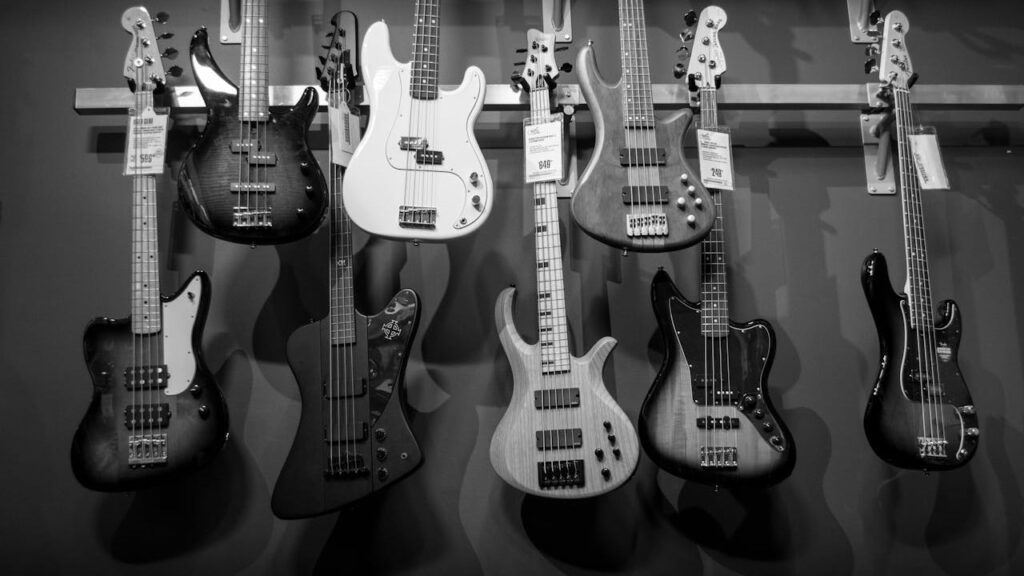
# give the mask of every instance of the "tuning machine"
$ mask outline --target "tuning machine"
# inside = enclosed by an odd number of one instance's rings
[[[170,60],[176,59],[179,53],[178,49],[171,47],[169,47],[161,52],[161,57]]]
[[[697,13],[692,9],[687,11],[684,15],[684,22],[686,23],[687,27],[691,27],[695,25],[697,21],[698,17]]]
[[[167,69],[166,74],[171,77],[178,78],[182,76],[183,70],[180,66],[174,65]]]
[[[155,17],[153,18],[153,22],[159,24],[165,24],[169,21],[170,15],[166,12],[162,11],[157,13]]]
[[[864,62],[864,73],[869,74],[877,73],[879,70],[878,62],[875,58],[871,58]]]

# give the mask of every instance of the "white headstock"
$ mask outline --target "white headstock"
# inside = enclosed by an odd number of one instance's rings
[[[166,73],[163,66],[162,59],[163,55],[159,50],[157,43],[157,36],[154,31],[154,21],[150,16],[148,10],[143,7],[133,7],[126,10],[121,17],[122,27],[134,37],[125,57],[123,74],[128,81],[132,90],[155,91],[166,83]]]
[[[893,11],[886,15],[880,50],[879,79],[884,84],[888,84],[900,88],[909,88],[913,83],[912,77],[914,74],[909,52],[904,38],[909,30],[909,22],[904,14],[899,11]]]
[[[522,75],[526,82],[525,89],[529,91],[538,88],[545,89],[558,77],[560,70],[553,55],[556,49],[555,33],[545,33],[535,29],[529,29],[527,35],[526,62]]]
[[[708,87],[718,87],[720,77],[727,69],[725,57],[719,41],[718,33],[725,25],[727,21],[727,14],[722,8],[715,6],[707,6],[700,14],[694,28],[694,35],[688,68],[689,85],[692,90]]]

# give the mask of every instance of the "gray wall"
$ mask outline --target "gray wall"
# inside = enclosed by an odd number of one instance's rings
[[[376,310],[399,285],[418,290],[425,310],[406,379],[414,425],[427,459],[420,471],[374,500],[310,521],[277,521],[270,512],[269,497],[298,422],[299,393],[284,357],[286,337],[307,318],[323,314],[326,297],[326,234],[280,248],[251,249],[205,238],[177,211],[172,177],[161,179],[161,231],[165,292],[171,293],[195,267],[210,271],[215,291],[203,349],[231,408],[231,439],[216,463],[176,484],[135,494],[102,495],[84,490],[72,479],[68,455],[71,436],[89,401],[90,387],[81,354],[81,329],[94,315],[125,316],[129,310],[130,193],[121,171],[125,118],[77,115],[71,107],[74,87],[118,86],[128,38],[118,24],[125,4],[108,0],[69,3],[40,0],[5,9],[0,35],[8,63],[3,70],[0,209],[0,512],[0,569],[7,574],[309,574],[792,574],[1020,574],[1024,467],[1023,310],[1024,178],[1021,112],[924,112],[922,118],[940,127],[954,192],[926,195],[935,298],[956,297],[966,321],[960,363],[981,415],[982,447],[969,467],[934,475],[897,471],[878,460],[865,442],[860,419],[878,360],[877,338],[859,284],[860,263],[873,247],[885,251],[901,285],[903,259],[897,198],[866,196],[854,112],[723,112],[723,120],[743,133],[735,152],[738,187],[727,199],[726,220],[734,319],[767,318],[780,336],[770,390],[799,447],[794,475],[772,490],[719,491],[662,474],[644,457],[635,478],[613,494],[578,503],[530,499],[503,484],[490,469],[486,447],[511,394],[511,377],[492,324],[493,299],[510,282],[519,285],[519,328],[529,340],[535,336],[531,214],[522,179],[516,113],[482,115],[479,129],[497,188],[495,214],[476,235],[444,245],[413,246],[373,240],[362,252],[363,310]],[[577,354],[608,333],[620,340],[604,378],[626,411],[634,419],[660,360],[647,290],[656,267],[665,266],[692,298],[697,283],[694,253],[622,256],[575,229],[563,205],[570,320]],[[723,36],[729,64],[726,82],[863,83],[861,48],[849,44],[844,2],[723,0],[731,18]],[[1021,3],[906,0],[882,5],[905,10],[914,26],[908,41],[923,83],[1022,83]],[[493,84],[505,81],[527,28],[540,26],[539,2],[445,1],[442,82],[456,83],[468,63],[481,66]],[[313,22],[323,5],[310,2],[272,2],[273,84],[311,83],[314,54]],[[592,37],[607,77],[618,77],[616,8],[607,2],[575,2],[577,40],[567,57]],[[685,3],[648,1],[653,80],[671,83],[672,54]],[[411,2],[346,1],[366,25],[382,17],[392,25],[395,54],[408,54]],[[184,53],[195,26],[217,26],[218,6],[213,0],[189,0],[151,10],[172,10],[173,45]],[[171,174],[202,118],[178,117],[171,138]],[[237,73],[237,48],[215,46],[220,63],[232,77]],[[327,140],[320,122],[312,139],[322,151]]]

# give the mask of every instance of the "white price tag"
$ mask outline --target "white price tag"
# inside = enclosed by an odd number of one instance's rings
[[[733,175],[730,134],[718,131],[698,129],[697,134],[699,153],[701,180],[705,187],[722,190],[733,190]]]
[[[167,115],[157,114],[152,108],[148,108],[141,113],[130,118],[126,147],[124,175],[128,176],[145,175],[158,175],[163,173],[166,148],[166,141]]]
[[[524,124],[524,152],[525,166],[524,171],[526,183],[532,183],[561,180],[563,173],[562,133],[563,125],[559,118],[554,120],[531,124],[528,119]]]
[[[336,106],[330,103],[328,108],[331,143],[331,163],[347,167],[360,141],[361,136],[360,129],[360,115],[352,114],[349,108],[343,104]]]
[[[909,136],[914,165],[920,187],[925,190],[950,190],[948,178],[942,161],[936,133],[923,133]]]

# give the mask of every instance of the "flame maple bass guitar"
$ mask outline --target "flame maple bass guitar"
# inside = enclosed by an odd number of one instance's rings
[[[246,244],[279,244],[296,240],[312,233],[324,219],[327,205],[325,180],[307,142],[308,129],[318,109],[318,95],[313,87],[306,88],[296,105],[285,113],[271,112],[268,103],[268,44],[266,0],[242,0],[240,90],[221,72],[209,49],[207,29],[202,28],[193,35],[190,47],[192,69],[200,92],[208,108],[206,125],[200,137],[185,156],[178,177],[179,198],[186,214],[204,232],[220,239]]]
[[[934,319],[920,185],[912,156],[911,141],[917,125],[910,93],[917,76],[913,69],[905,38],[910,24],[903,12],[893,11],[885,18],[878,66],[882,97],[891,101],[896,127],[905,254],[907,266],[905,292],[899,295],[893,290],[884,256],[876,251],[867,257],[862,268],[862,284],[879,334],[881,361],[878,376],[867,405],[864,422],[867,438],[874,451],[885,461],[899,467],[929,471],[952,469],[966,464],[976,452],[980,432],[975,407],[958,365],[957,356],[961,334],[961,321],[959,307],[951,299],[940,303],[938,320]]]
[[[400,240],[423,241],[444,241],[471,233],[482,225],[492,209],[492,183],[487,166],[474,135],[474,124],[483,106],[486,83],[482,71],[474,66],[468,68],[460,87],[451,92],[438,89],[440,21],[440,0],[416,0],[415,7],[412,59],[410,63],[398,63],[391,52],[388,26],[383,22],[374,23],[366,32],[362,52],[362,74],[369,95],[371,114],[367,130],[354,154],[347,172],[344,199],[353,223],[371,234]]]
[[[133,182],[132,313],[129,319],[98,318],[89,324],[84,335],[85,358],[94,387],[92,401],[75,434],[71,452],[72,469],[79,482],[87,488],[103,491],[132,490],[150,486],[209,462],[225,444],[229,430],[225,403],[200,354],[202,331],[210,299],[210,283],[205,273],[197,271],[172,298],[161,298],[155,176],[144,172],[138,162],[139,149],[133,158],[128,159],[125,170]],[[124,64],[125,75],[136,96],[130,114],[138,124],[153,123],[153,90],[162,89],[166,77],[149,13],[144,7],[133,7],[122,13],[122,26],[134,36]]]
[[[593,116],[596,130],[595,149],[572,197],[572,213],[578,225],[597,240],[619,248],[645,252],[668,251],[691,246],[710,232],[715,213],[709,195],[698,179],[690,178],[693,173],[683,156],[683,139],[693,115],[685,108],[661,121],[655,119],[648,59],[645,17],[642,0],[619,0],[619,24],[623,74],[618,84],[610,86],[599,74],[593,49],[589,44],[578,53],[577,63],[581,88]]]
[[[721,190],[711,190],[716,216],[709,235],[701,241],[701,301],[695,304],[686,300],[664,270],[658,270],[652,284],[652,302],[666,350],[666,357],[640,410],[639,435],[645,449],[658,466],[675,475],[711,484],[770,484],[789,476],[795,463],[795,448],[791,435],[773,408],[766,385],[775,350],[775,337],[771,326],[761,319],[738,325],[729,319],[726,258]],[[696,20],[692,12],[687,15],[687,24],[696,25],[688,71],[690,89],[699,93],[701,129],[718,130],[717,89],[727,64],[717,35],[727,22],[725,10],[709,5]]]
[[[489,457],[497,474],[512,486],[531,494],[555,498],[580,498],[608,492],[623,484],[636,470],[639,450],[634,427],[604,387],[602,376],[604,363],[616,343],[612,337],[602,338],[583,359],[570,356],[565,307],[556,183],[549,181],[534,184],[537,273],[538,341],[531,345],[524,342],[515,329],[513,309],[514,287],[503,291],[496,302],[495,317],[500,340],[511,365],[514,379],[514,393],[509,405],[492,438]],[[554,35],[528,31],[528,63],[519,82],[530,95],[532,120],[535,124],[551,119],[550,88],[558,71],[553,58]]]
[[[364,317],[354,306],[352,229],[343,204],[341,191],[344,168],[338,162],[332,137],[330,189],[333,202],[330,213],[331,265],[330,307],[328,316],[296,330],[287,343],[287,356],[299,386],[302,403],[301,418],[294,442],[275,486],[271,504],[273,512],[281,518],[301,518],[325,513],[386,487],[411,473],[422,461],[422,454],[404,415],[404,371],[419,318],[419,303],[416,293],[408,289],[398,292],[379,314]],[[352,88],[350,54],[339,26],[340,12],[332,20],[334,29],[320,78],[331,108],[339,108],[340,116],[348,115]],[[344,117],[340,126],[331,125],[331,131],[348,125]]]

